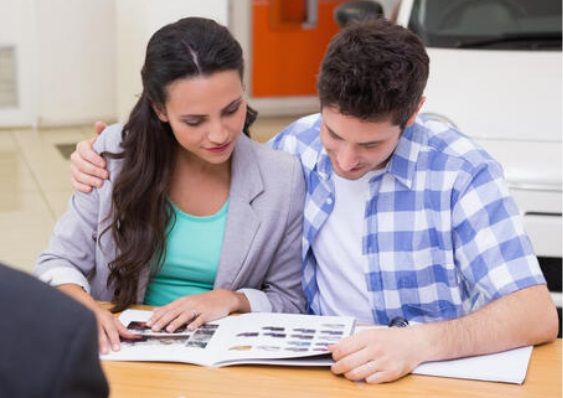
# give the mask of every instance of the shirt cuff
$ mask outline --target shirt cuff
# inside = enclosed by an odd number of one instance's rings
[[[90,287],[88,281],[83,274],[76,270],[72,268],[66,267],[59,267],[57,268],[53,268],[46,271],[43,274],[39,275],[39,279],[44,282],[52,286],[58,286],[64,284],[74,284],[78,285],[84,289],[90,295]]]
[[[240,289],[236,292],[242,293],[246,296],[250,304],[251,312],[272,312],[272,305],[267,296],[263,291],[255,289]]]

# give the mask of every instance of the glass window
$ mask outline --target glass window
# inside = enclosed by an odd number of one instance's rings
[[[526,50],[561,50],[562,20],[562,0],[415,0],[408,27],[418,34],[428,47]]]

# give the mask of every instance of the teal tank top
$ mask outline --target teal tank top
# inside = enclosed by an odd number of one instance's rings
[[[175,217],[175,222],[169,230],[167,236],[165,257],[159,272],[151,278],[147,287],[144,299],[145,304],[155,306],[165,305],[183,296],[208,292],[212,290],[219,264],[227,216],[228,204],[228,199],[224,205],[217,213],[210,216],[200,217],[187,214],[172,204]]]

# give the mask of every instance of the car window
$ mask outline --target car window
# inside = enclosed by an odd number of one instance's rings
[[[428,47],[455,48],[504,49],[513,50],[561,50],[562,20],[562,2],[558,0],[415,0],[408,27],[419,35]]]

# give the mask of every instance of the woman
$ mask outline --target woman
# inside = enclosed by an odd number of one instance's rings
[[[40,278],[58,287],[93,310],[97,317],[101,353],[119,349],[119,337],[134,338],[107,310],[102,308],[94,300],[112,300],[116,312],[135,302],[158,306],[148,324],[154,329],[172,331],[185,324],[192,328],[234,312],[262,311],[301,312],[304,306],[300,281],[300,260],[304,182],[300,165],[290,156],[261,146],[244,136],[257,114],[246,105],[242,80],[243,64],[241,48],[225,27],[204,18],[186,18],[160,29],[150,39],[142,72],[143,91],[126,124],[108,127],[96,142],[95,149],[105,155],[110,178],[102,187],[88,194],[76,193],[70,201],[68,210],[57,223],[47,251],[40,255],[35,272]]]

